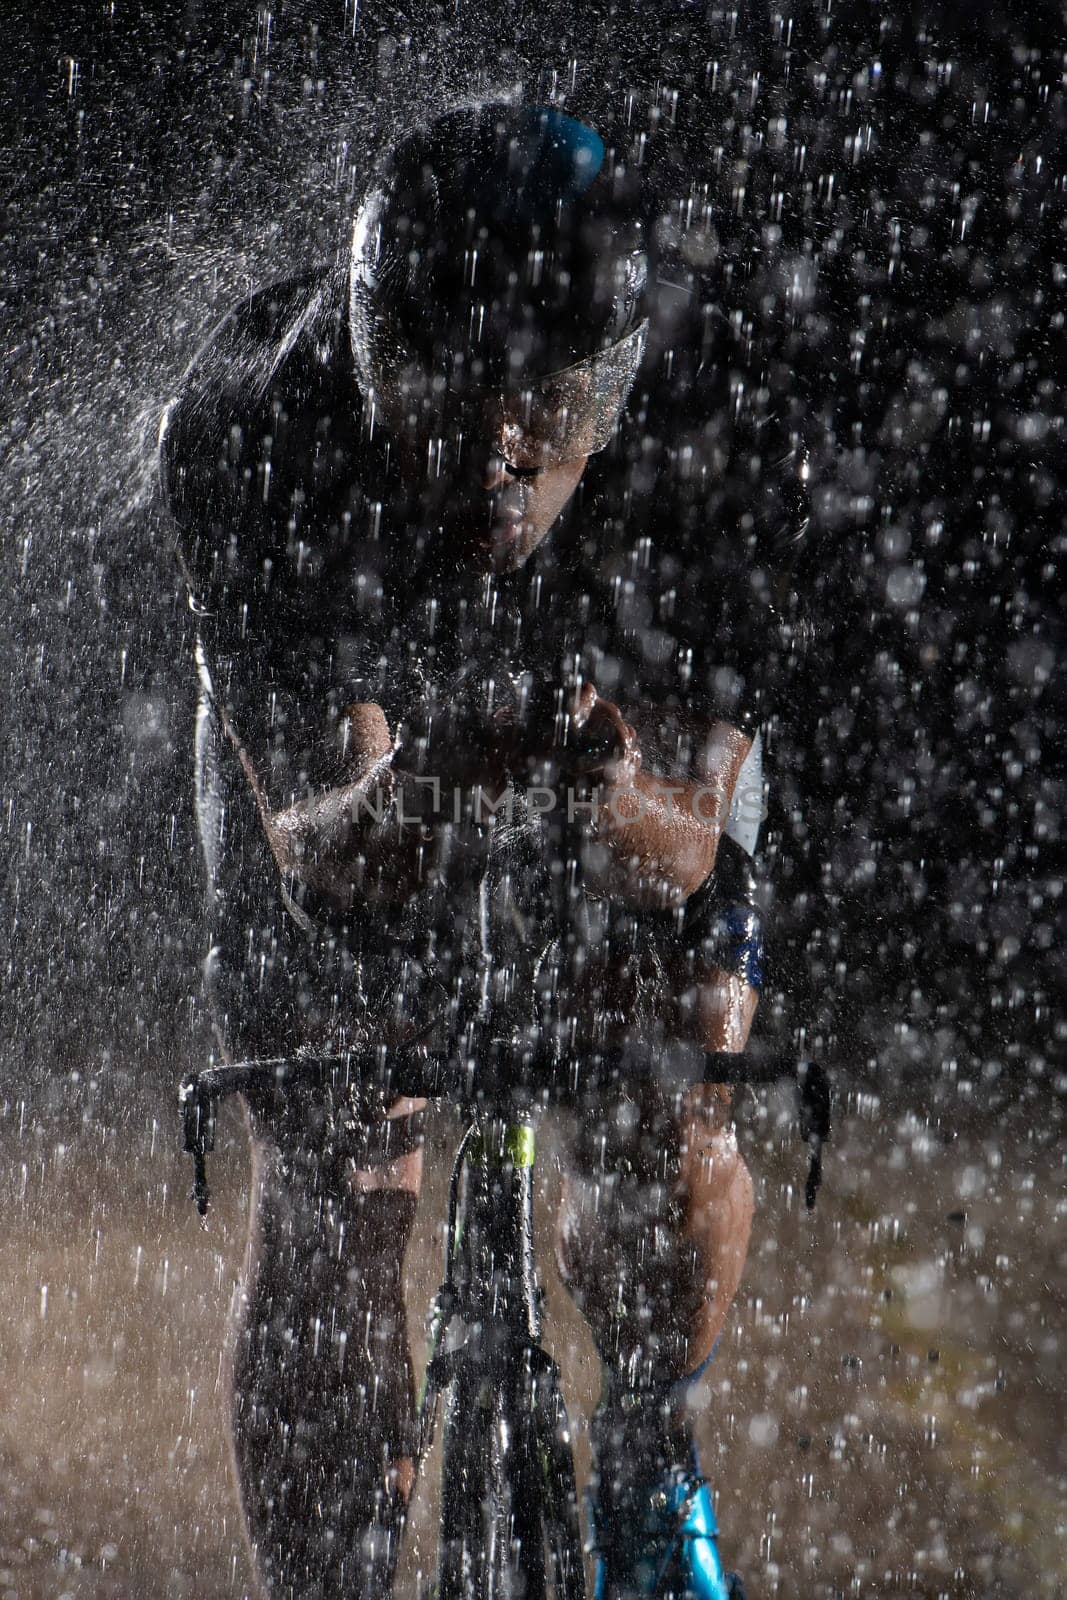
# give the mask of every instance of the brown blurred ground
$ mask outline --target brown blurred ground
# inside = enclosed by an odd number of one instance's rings
[[[884,1100],[855,1097],[836,1130],[824,1193],[812,1220],[797,1201],[804,1170],[788,1096],[748,1099],[743,1134],[758,1186],[759,1208],[748,1274],[723,1347],[696,1397],[705,1465],[718,1490],[726,1558],[746,1573],[750,1598],[867,1595],[1054,1597],[1067,1591],[1060,1359],[1063,1203],[1055,1122],[1022,1101],[1001,1118],[930,1119]],[[9,1108],[0,1128],[0,1203],[6,1221],[0,1253],[0,1598],[245,1597],[251,1581],[228,1467],[217,1377],[224,1322],[241,1260],[247,1175],[242,1120],[232,1107],[221,1120],[210,1228],[202,1230],[188,1201],[188,1174],[169,1125],[120,1134],[89,1130],[61,1145]],[[588,1462],[584,1426],[598,1383],[590,1342],[556,1286],[544,1226],[541,1257],[549,1280],[549,1341],[564,1367],[583,1476]],[[410,1259],[410,1300],[417,1331],[438,1272],[443,1174],[455,1125],[443,1119],[434,1137],[421,1243]],[[418,1571],[433,1569],[432,1466],[423,1483],[398,1594],[416,1596]],[[556,1183],[553,1126],[541,1138],[546,1224]]]

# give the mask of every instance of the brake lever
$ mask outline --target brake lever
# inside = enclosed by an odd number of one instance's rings
[[[206,1173],[206,1154],[214,1149],[216,1125],[216,1096],[210,1088],[202,1083],[200,1075],[194,1074],[184,1080],[179,1091],[179,1103],[182,1115],[185,1151],[193,1156],[194,1164],[193,1198],[201,1218],[206,1217],[210,1194]]]

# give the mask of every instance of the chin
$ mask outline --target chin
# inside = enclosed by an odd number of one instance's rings
[[[491,545],[487,553],[492,569],[500,572],[515,571],[522,567],[541,545],[547,536],[548,530],[540,530],[536,526],[526,525],[522,529],[518,537],[505,543]]]
[[[498,549],[490,549],[486,554],[488,569],[498,573],[505,573],[517,571],[523,566],[535,547],[531,545],[528,549],[519,543]]]

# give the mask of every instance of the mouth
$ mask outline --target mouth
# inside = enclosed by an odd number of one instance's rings
[[[518,496],[506,492],[492,497],[485,539],[485,547],[494,557],[506,559],[519,549],[529,526]]]
[[[509,570],[521,565],[528,553],[528,525],[522,518],[504,519],[497,517],[490,528],[488,540],[484,548],[493,566],[499,570]]]

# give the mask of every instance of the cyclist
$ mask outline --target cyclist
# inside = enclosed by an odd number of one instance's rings
[[[454,1038],[475,1018],[497,1035],[554,1029],[577,1050],[612,1051],[634,1077],[582,1117],[571,1154],[558,1232],[561,1273],[594,1332],[606,1383],[593,1427],[598,1585],[605,1598],[651,1593],[719,1600],[726,1593],[710,1497],[698,1474],[685,1418],[684,1383],[709,1360],[740,1278],[752,1217],[752,1186],[734,1137],[727,1090],[672,1091],[672,1063],[692,1049],[744,1049],[761,980],[754,856],[761,808],[759,652],[746,649],[747,585],[706,519],[707,462],[699,461],[699,295],[649,284],[650,239],[634,165],[589,126],[550,108],[494,103],[453,111],[405,137],[379,167],[340,262],[326,273],[277,283],[231,313],[196,360],[161,424],[161,472],[198,631],[197,815],[210,883],[208,982],[220,1045],[231,1058]],[[255,1175],[250,1251],[230,1370],[235,1468],[258,1572],[269,1595],[387,1594],[414,1467],[412,1379],[400,1279],[421,1179],[421,1105],[334,1088],[250,1103]],[[645,348],[655,340],[688,442],[652,431],[659,390]],[[561,890],[579,816],[583,826],[581,883]]]

